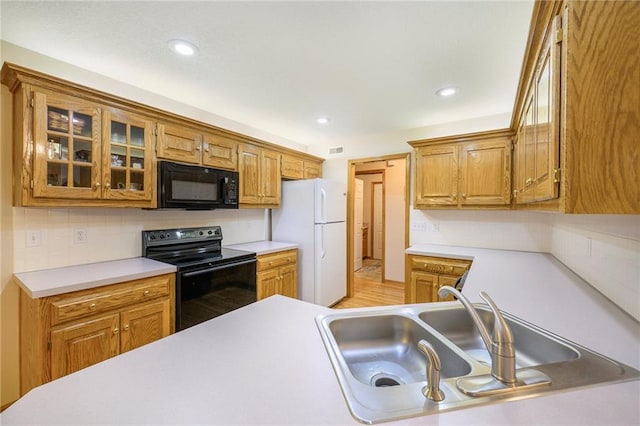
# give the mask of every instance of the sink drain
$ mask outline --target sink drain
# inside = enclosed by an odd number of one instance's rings
[[[391,374],[383,373],[379,373],[373,376],[372,375],[370,382],[372,386],[377,387],[385,387],[396,386],[404,383],[396,376]]]

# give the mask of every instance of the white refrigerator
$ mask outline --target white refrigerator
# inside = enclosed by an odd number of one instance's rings
[[[298,296],[301,300],[329,307],[346,296],[346,184],[324,179],[312,179],[310,180],[286,181],[282,182],[282,201],[281,208],[272,210],[272,240],[277,241],[297,243],[299,247],[298,270]]]

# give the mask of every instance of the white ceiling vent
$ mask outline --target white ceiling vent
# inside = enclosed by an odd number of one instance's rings
[[[335,147],[330,147],[329,150],[329,154],[331,155],[340,154],[344,152],[344,147],[342,146],[337,146]]]

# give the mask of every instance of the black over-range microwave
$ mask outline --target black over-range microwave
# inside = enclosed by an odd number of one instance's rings
[[[231,209],[238,209],[238,172],[216,169],[208,167],[189,165],[165,161],[158,161],[158,208],[176,208],[192,210],[204,210],[224,208]]]

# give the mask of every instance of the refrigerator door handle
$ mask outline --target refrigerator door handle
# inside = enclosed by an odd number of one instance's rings
[[[321,216],[320,218],[320,222],[326,222],[327,213],[326,208],[327,210],[326,201],[326,192],[324,188],[320,188],[320,212]]]
[[[325,247],[325,236],[324,227],[322,224],[319,229],[320,229],[320,258],[324,259],[326,254]]]

